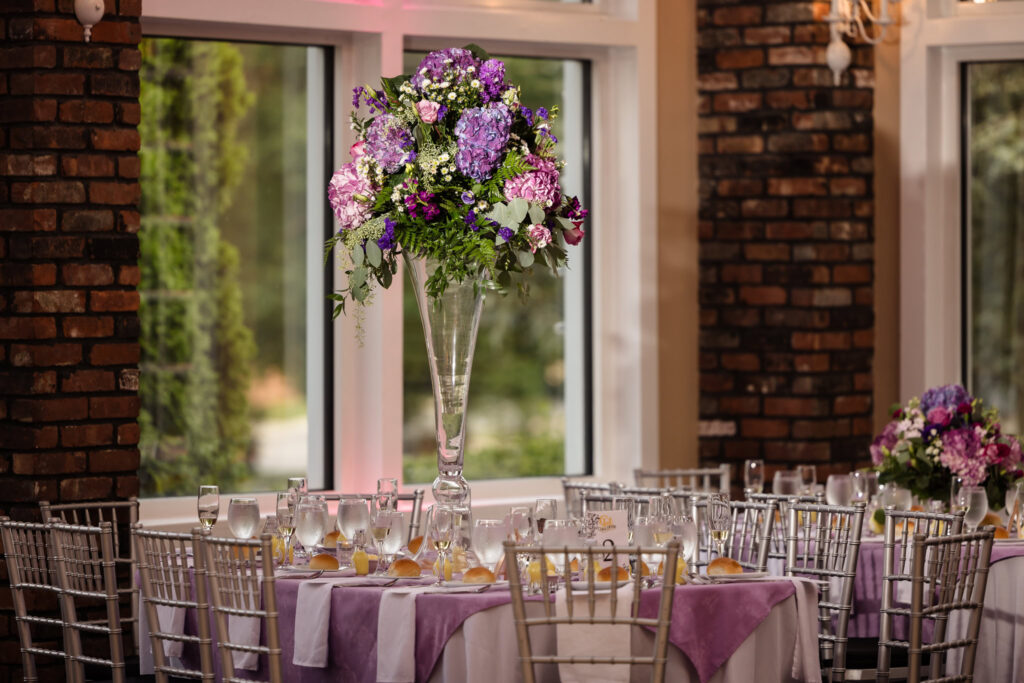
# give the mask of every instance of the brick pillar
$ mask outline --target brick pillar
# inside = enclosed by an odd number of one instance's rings
[[[775,469],[805,462],[818,463],[819,477],[865,462],[872,428],[873,286],[872,119],[873,57],[869,47],[855,46],[852,67],[835,88],[824,58],[829,29],[821,19],[829,8],[824,2],[770,2],[737,5],[731,0],[698,0],[700,228],[700,367],[701,461],[765,459],[769,481]]]
[[[38,518],[38,499],[65,502],[129,497],[138,493],[138,298],[139,156],[139,0],[107,0],[104,20],[93,29],[93,42],[85,43],[70,0],[6,0],[0,4],[0,264],[0,513],[25,520]],[[10,610],[0,613],[0,681],[20,680],[17,638]]]

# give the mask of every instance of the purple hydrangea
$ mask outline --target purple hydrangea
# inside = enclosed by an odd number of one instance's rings
[[[502,61],[494,59],[488,59],[481,64],[479,70],[478,78],[483,86],[482,95],[484,102],[496,101],[501,99],[501,95],[505,87],[504,79],[505,77],[505,66]]]
[[[368,179],[359,174],[357,166],[353,161],[340,167],[333,175],[328,188],[328,194],[329,202],[342,230],[351,230],[357,228],[370,218],[372,213],[372,202],[376,190]]]
[[[896,419],[888,423],[883,430],[874,440],[869,449],[873,464],[877,466],[882,463],[885,455],[883,448],[890,452],[898,441],[898,427],[899,423]]]
[[[458,149],[455,160],[457,169],[468,177],[481,182],[490,177],[503,158],[505,147],[508,141],[511,123],[511,116],[505,104],[499,104],[489,108],[469,108],[464,111],[455,127]]]
[[[382,250],[387,250],[393,248],[395,245],[394,233],[396,225],[396,221],[386,217],[385,220],[385,229],[383,234],[377,241],[378,247]]]
[[[939,407],[945,407],[955,411],[960,405],[965,403],[969,405],[972,401],[972,398],[965,388],[959,385],[953,384],[931,388],[922,397],[920,407],[922,412],[926,415],[934,408]]]
[[[467,69],[471,66],[475,68],[479,67],[479,62],[468,49],[457,48],[451,48],[443,50],[431,52],[421,61],[411,79],[414,86],[423,91],[425,83],[437,80],[444,80],[446,73],[455,73],[459,81],[465,74]]]
[[[366,133],[366,151],[386,173],[393,173],[405,164],[414,160],[416,156],[414,149],[415,144],[412,136],[396,117],[390,114],[381,114],[374,118]]]

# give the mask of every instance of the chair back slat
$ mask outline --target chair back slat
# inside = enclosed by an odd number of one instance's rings
[[[158,683],[167,683],[169,674],[214,681],[215,675],[209,615],[209,603],[205,559],[200,546],[201,529],[197,527],[190,533],[176,533],[145,530],[140,523],[132,527],[138,561],[142,603],[148,620],[154,661],[154,672]],[[199,632],[198,636],[179,634],[170,639],[159,622],[158,605],[195,610]],[[199,647],[201,668],[197,670],[171,666],[165,652],[165,643],[172,642],[194,643]],[[193,558],[193,566],[189,567],[189,556]]]
[[[422,510],[424,495],[424,489],[416,489],[412,492],[396,494],[397,501],[412,502],[409,522],[406,532],[405,542],[407,543],[420,534],[420,530],[422,522]],[[343,494],[323,494],[324,500],[335,502],[345,499],[360,499],[372,502],[375,494],[367,493]]]
[[[764,503],[735,501],[730,502],[732,518],[727,548],[729,557],[735,560],[747,570],[766,572],[771,543],[776,526],[777,502],[773,500]]]
[[[267,655],[270,683],[282,682],[281,647],[279,634],[271,535],[265,532],[258,540],[243,540],[214,537],[204,534],[199,542],[203,548],[210,591],[210,601],[214,614],[224,680],[230,682],[250,680],[238,677],[233,655],[238,651],[255,652]],[[232,640],[229,625],[231,616],[259,618],[268,644],[252,646]]]
[[[522,677],[525,683],[536,682],[535,664],[583,663],[600,664],[645,665],[651,668],[650,681],[664,682],[667,657],[668,637],[674,594],[679,542],[673,539],[665,548],[596,548],[592,546],[538,547],[505,542],[505,564],[508,569]],[[655,630],[654,647],[649,655],[632,655],[628,657],[609,657],[596,653],[590,656],[538,654],[534,652],[530,629],[543,626],[581,626],[594,624],[645,627]],[[536,561],[541,569],[548,566],[549,558],[553,558],[556,566],[561,567],[566,610],[565,614],[557,614],[552,600],[528,603],[537,612],[543,611],[543,616],[528,615],[520,567]],[[640,568],[645,561],[651,562],[661,559],[662,584],[656,618],[644,618],[639,616],[641,590],[644,586]],[[613,570],[607,617],[599,612],[595,580],[598,567],[602,565],[633,567],[631,578],[621,581]],[[539,571],[539,581],[532,582],[542,595],[549,595],[555,587],[555,580],[545,571]],[[633,589],[629,608],[619,613],[619,589],[631,583]],[[574,587],[571,564],[575,558],[582,570],[582,588]],[[580,610],[573,597],[582,594],[584,609]]]
[[[69,639],[61,617],[52,614],[60,608],[60,584],[53,557],[52,534],[47,524],[16,522],[7,517],[0,517],[0,533],[6,564],[21,652],[24,681],[38,681],[37,655],[62,660],[67,681],[75,681],[75,671],[70,656]]]
[[[584,497],[588,495],[616,495],[622,486],[616,482],[604,483],[585,481],[575,481],[563,476],[561,480],[567,515],[571,518],[577,518],[582,516],[584,511]]]
[[[65,633],[72,635],[69,655],[76,670],[77,680],[84,680],[84,663],[103,665],[110,668],[112,680],[116,683],[122,683],[125,678],[125,667],[122,626],[120,614],[120,598],[113,541],[113,527],[110,521],[100,522],[97,527],[55,522],[49,524],[53,537],[54,562],[59,582]],[[84,630],[106,634],[109,648],[108,657],[104,658],[83,652],[79,635]],[[80,618],[80,610],[88,611],[97,609],[97,602],[105,609],[105,618],[99,621],[88,618]]]
[[[646,486],[651,485],[661,487],[676,488],[687,487],[691,490],[709,492],[729,493],[731,479],[731,465],[723,464],[716,467],[668,469],[662,470],[647,470],[640,468],[634,469],[634,477],[636,486]]]

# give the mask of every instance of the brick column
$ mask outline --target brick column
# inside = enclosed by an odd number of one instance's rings
[[[765,459],[769,480],[775,469],[805,462],[819,463],[819,478],[865,460],[872,427],[873,279],[872,127],[873,65],[870,47],[854,47],[854,63],[837,88],[823,58],[829,29],[821,19],[829,8],[822,2],[768,2],[738,5],[724,0],[698,1],[700,232],[701,461]]]
[[[0,192],[0,513],[24,520],[37,519],[39,499],[64,502],[128,497],[138,493],[138,294],[139,160],[138,156],[140,0],[106,0],[107,13],[93,31],[93,42],[85,43],[70,0],[6,0],[0,8]],[[17,638],[10,610],[0,613],[0,681],[20,680]]]

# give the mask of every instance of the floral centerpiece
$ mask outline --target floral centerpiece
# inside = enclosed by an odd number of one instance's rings
[[[462,474],[466,407],[470,372],[484,289],[508,290],[515,280],[523,297],[528,291],[523,277],[540,265],[556,273],[567,264],[567,248],[582,241],[587,210],[561,189],[560,174],[564,162],[558,159],[551,125],[558,108],[532,110],[520,103],[520,88],[505,79],[505,64],[472,45],[433,52],[424,57],[414,74],[382,79],[380,90],[365,86],[354,89],[352,125],[358,140],[351,147],[351,159],[333,175],[327,193],[340,229],[326,247],[342,251],[346,278],[344,286],[333,293],[336,317],[349,300],[366,304],[375,286],[390,287],[402,255],[410,273],[425,334],[434,395],[439,474],[432,489],[438,502],[465,502],[469,488]],[[366,118],[357,113],[363,104],[369,109]]]
[[[893,483],[908,489],[921,500],[929,499],[949,503],[952,476],[962,476],[966,484],[985,486],[991,509],[1002,508],[1007,485],[1024,474],[1021,458],[1021,444],[1017,437],[1002,433],[997,409],[984,407],[982,399],[971,396],[963,386],[948,385],[930,389],[920,398],[913,398],[904,406],[895,407],[893,418],[876,438],[870,448],[872,460],[878,471],[880,483]]]

